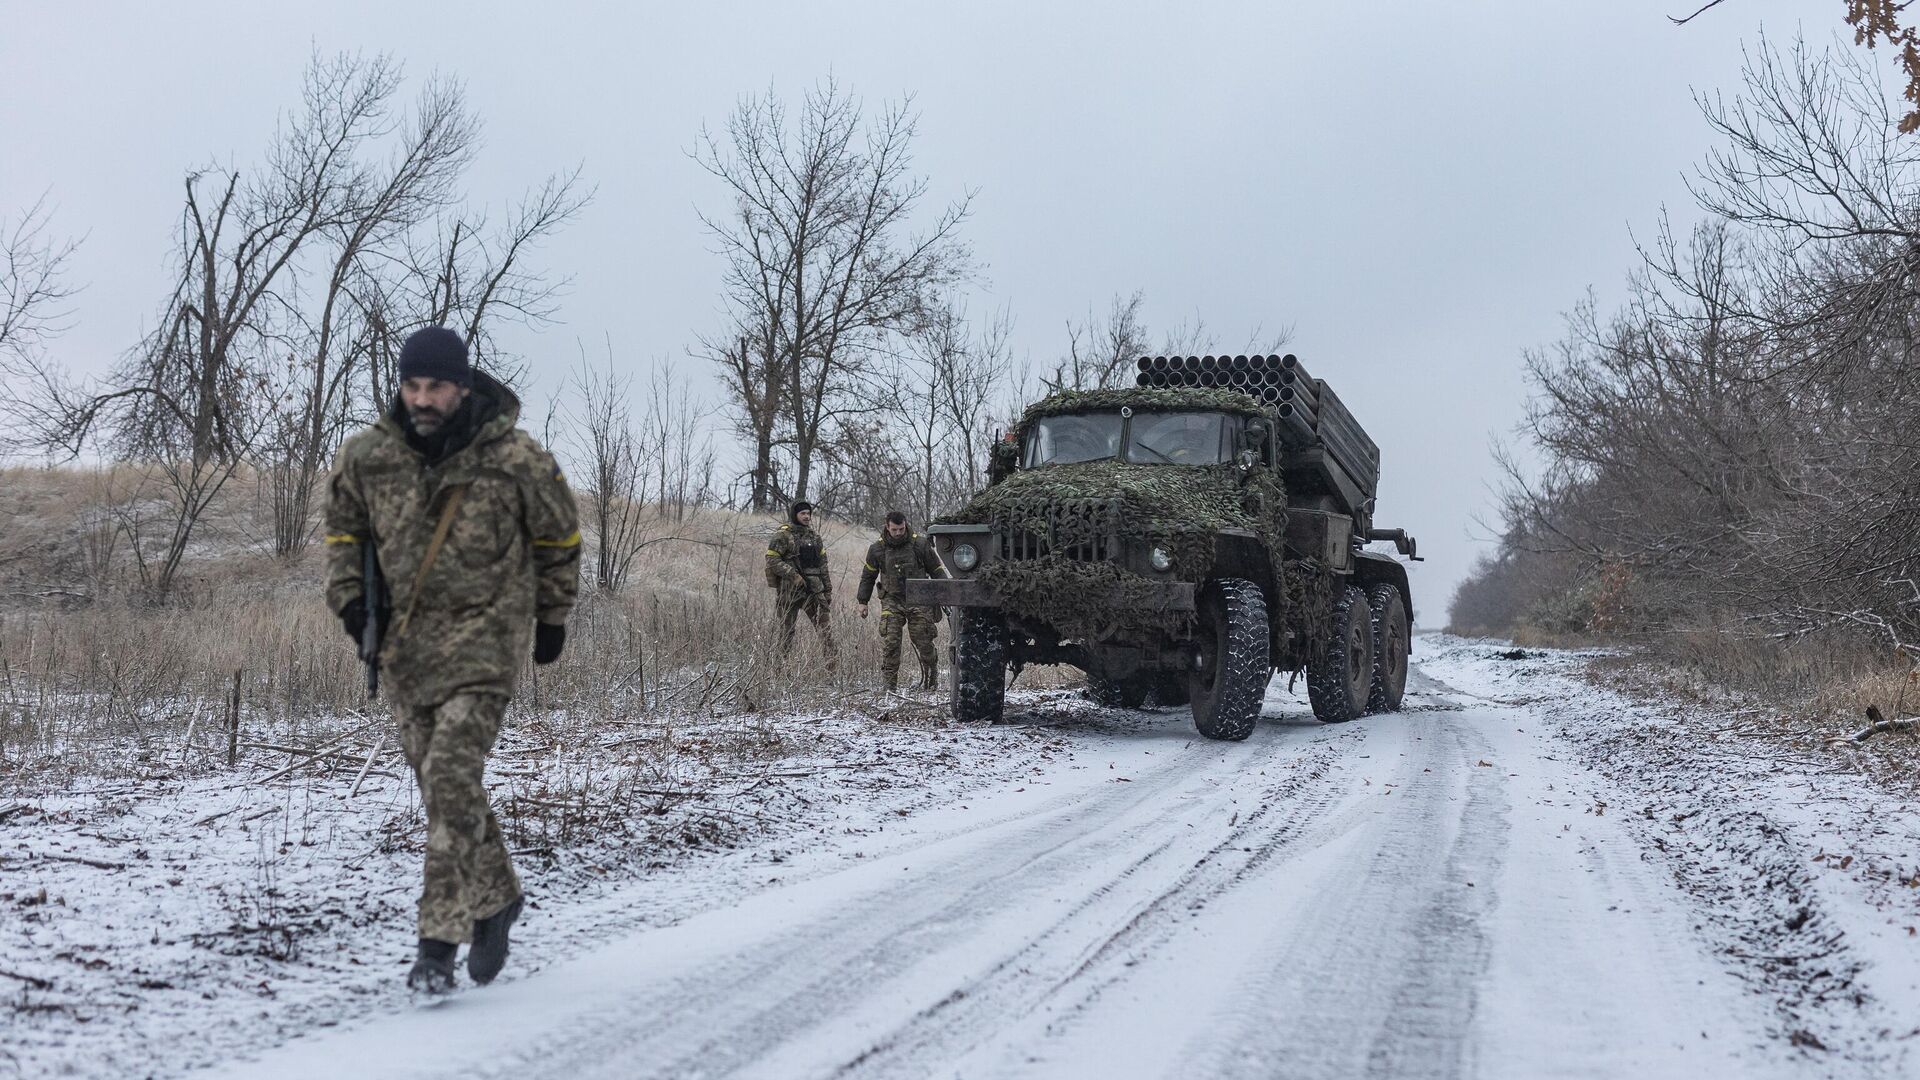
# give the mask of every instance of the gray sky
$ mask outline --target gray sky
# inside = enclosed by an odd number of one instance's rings
[[[1141,288],[1154,329],[1202,318],[1230,348],[1258,329],[1292,328],[1292,350],[1335,387],[1383,448],[1380,524],[1408,527],[1429,557],[1414,580],[1422,624],[1437,625],[1454,586],[1483,547],[1471,519],[1491,509],[1489,436],[1509,433],[1522,414],[1521,351],[1556,338],[1560,314],[1594,286],[1605,304],[1634,260],[1630,230],[1648,236],[1664,204],[1682,225],[1694,217],[1682,176],[1712,143],[1690,94],[1736,87],[1742,51],[1763,24],[1785,41],[1805,16],[1809,36],[1824,42],[1839,27],[1844,5],[1734,0],[1681,30],[1664,17],[1698,5],[1597,0],[1276,4],[1038,3],[266,4],[10,4],[0,42],[0,217],[49,192],[59,230],[87,236],[75,263],[79,324],[55,349],[77,371],[98,372],[140,335],[164,294],[164,266],[186,168],[209,160],[254,162],[313,49],[391,51],[418,77],[437,71],[462,77],[487,136],[469,185],[476,200],[500,203],[551,171],[581,162],[598,200],[542,256],[576,278],[557,325],[511,342],[539,371],[533,397],[552,392],[581,340],[606,336],[634,367],[680,356],[696,332],[716,328],[719,266],[693,208],[725,206],[715,183],[685,156],[703,122],[720,125],[739,96],[772,87],[791,99],[828,72],[872,103],[912,91],[922,116],[916,161],[940,198],[980,189],[967,234],[988,270],[973,310],[1011,308],[1017,353],[1041,366],[1065,348],[1064,322]]]

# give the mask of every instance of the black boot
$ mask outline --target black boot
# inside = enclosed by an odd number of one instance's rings
[[[454,962],[457,944],[421,937],[418,948],[418,956],[407,978],[409,989],[430,994],[444,994],[452,991],[455,986]]]
[[[915,689],[926,691],[937,691],[939,687],[939,677],[937,664],[931,664],[923,662],[921,666],[921,678]]]
[[[517,898],[490,916],[475,921],[472,940],[467,959],[468,973],[476,984],[484,985],[492,981],[503,968],[509,949],[509,929],[522,912],[522,898]]]

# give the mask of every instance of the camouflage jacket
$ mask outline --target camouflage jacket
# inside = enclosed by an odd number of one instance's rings
[[[574,498],[552,456],[518,428],[519,402],[512,392],[485,374],[475,373],[477,427],[470,441],[434,463],[408,440],[398,401],[390,415],[347,439],[330,472],[325,524],[329,566],[327,602],[336,613],[363,594],[361,544],[372,541],[376,546],[393,613],[381,651],[382,668],[396,703],[431,706],[465,690],[512,694],[518,671],[530,651],[534,621],[563,625],[576,598],[581,538]],[[416,578],[454,486],[465,487],[441,550],[415,593]]]
[[[877,587],[883,602],[889,600],[899,601],[904,595],[903,581],[910,577],[944,578],[948,576],[928,540],[917,534],[910,533],[896,541],[883,536],[869,547],[856,596],[857,603],[867,604]]]
[[[831,589],[830,571],[825,554],[825,544],[819,533],[809,526],[790,523],[780,526],[770,541],[766,555],[769,582],[786,589],[804,589],[806,578],[816,579],[826,591]]]

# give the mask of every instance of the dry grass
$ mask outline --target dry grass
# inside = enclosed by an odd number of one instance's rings
[[[1920,711],[1920,683],[1901,696],[1909,684],[1909,665],[1891,650],[1864,633],[1830,631],[1788,638],[1755,635],[1750,628],[1710,621],[1661,633],[1581,634],[1554,633],[1526,623],[1516,628],[1510,638],[1521,647],[1627,649],[1629,656],[1618,662],[1636,665],[1652,664],[1671,670],[1682,683],[1710,686],[1783,710],[1840,723],[1863,716],[1866,705],[1873,704],[1890,717],[1897,706],[1907,713]]]
[[[142,600],[130,534],[164,514],[155,478],[125,465],[114,469],[0,470],[0,671],[0,784],[18,791],[55,788],[78,777],[178,775],[225,767],[227,701],[239,673],[240,743],[305,746],[334,737],[370,708],[353,648],[321,601],[324,561],[316,547],[290,561],[270,556],[270,506],[254,478],[239,477],[208,515],[172,602],[156,607]],[[676,718],[739,719],[739,734],[710,747],[726,757],[757,758],[780,749],[764,716],[870,703],[879,663],[876,620],[858,620],[852,597],[869,532],[836,522],[825,526],[837,586],[833,622],[843,662],[829,673],[817,639],[803,619],[792,655],[780,655],[773,597],[763,577],[765,542],[778,520],[722,511],[701,511],[667,530],[686,539],[655,544],[641,553],[624,592],[606,593],[584,584],[563,660],[547,669],[526,668],[509,726],[570,723],[582,730],[554,733],[560,743],[633,724],[672,728]]]
[[[1838,747],[1830,741],[1863,728],[1868,704],[1887,717],[1920,715],[1920,682],[1904,660],[1856,635],[1818,635],[1787,642],[1728,633],[1721,628],[1704,627],[1634,643],[1639,646],[1593,662],[1592,675],[1602,685],[1636,698],[1727,720],[1734,734],[1799,755],[1802,761],[1820,761],[1830,770],[1866,774],[1891,791],[1914,791],[1920,787],[1920,738],[1904,734],[1883,734],[1862,743]],[[1597,643],[1530,638],[1528,644],[1564,647]]]

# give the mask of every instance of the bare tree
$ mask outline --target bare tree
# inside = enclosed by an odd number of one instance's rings
[[[892,396],[898,405],[895,422],[914,454],[914,484],[910,499],[900,502],[898,508],[913,510],[921,520],[931,519],[937,511],[958,502],[978,487],[992,418],[1006,404],[1006,378],[1011,364],[1007,345],[1011,318],[1003,311],[976,333],[970,325],[965,310],[949,298],[936,307],[901,357]]]
[[[919,233],[910,230],[929,185],[911,173],[911,146],[918,124],[909,99],[885,106],[872,122],[863,119],[861,103],[829,80],[804,96],[796,122],[774,93],[743,101],[729,119],[724,137],[704,129],[693,157],[725,186],[733,203],[726,214],[701,214],[728,261],[723,288],[740,338],[758,342],[767,359],[755,363],[751,351],[707,350],[725,363],[735,388],[778,377],[781,422],[791,440],[792,497],[806,497],[818,457],[850,417],[876,412],[873,359],[888,337],[917,327],[931,298],[972,273],[971,254],[959,237],[971,195],[947,205]],[[764,472],[756,480],[756,500],[765,491]],[[741,402],[741,412],[753,415],[751,402]]]
[[[273,139],[261,169],[251,172],[217,166],[188,174],[176,258],[177,280],[156,331],[121,369],[118,388],[97,398],[77,419],[82,433],[106,406],[124,403],[115,417],[120,439],[137,450],[183,450],[196,465],[237,458],[239,414],[258,412],[261,402],[247,394],[274,373],[275,359],[296,353],[303,329],[297,316],[300,260],[341,230],[353,231],[375,184],[355,151],[384,133],[389,102],[399,85],[400,71],[389,59],[344,55],[317,59],[308,67],[300,109]]]
[[[371,282],[368,260],[380,260],[410,230],[452,202],[477,139],[477,125],[466,111],[458,85],[438,80],[424,89],[393,159],[384,166],[361,166],[343,185],[337,222],[324,229],[317,311],[289,310],[298,327],[288,375],[287,409],[277,418],[276,429],[266,448],[274,489],[274,539],[276,553],[289,554],[306,543],[315,481],[352,417],[350,406],[355,379],[377,355],[368,337],[374,332],[353,292]],[[399,81],[394,70],[368,89],[382,100],[368,107],[382,118]]]
[[[1535,397],[1526,433],[1546,465],[1533,476],[1512,468],[1501,554],[1480,568],[1459,599],[1462,623],[1500,611],[1533,625],[1589,632],[1669,633],[1694,628],[1787,640],[1818,632],[1874,633],[1897,645],[1920,639],[1920,608],[1912,582],[1920,579],[1920,444],[1910,434],[1920,423],[1920,166],[1874,73],[1845,50],[1817,53],[1797,44],[1785,53],[1765,45],[1749,54],[1744,92],[1730,103],[1718,97],[1700,103],[1722,141],[1698,172],[1694,192],[1711,218],[1682,243],[1663,228],[1629,281],[1628,303],[1603,317],[1590,301],[1573,311],[1565,341],[1528,359]]]
[[[1911,0],[1845,0],[1845,23],[1853,28],[1855,43],[1873,49],[1884,43],[1895,50],[1902,73],[1907,81],[1902,94],[1909,106],[1898,122],[1897,131],[1907,135],[1920,129],[1920,26],[1903,21]],[[1667,17],[1677,26],[1687,25],[1706,12],[1722,5],[1726,0],[1706,0],[1688,15]]]
[[[1004,308],[969,336],[966,348],[950,354],[950,361],[936,369],[936,384],[940,408],[950,426],[956,469],[952,477],[960,495],[970,494],[983,484],[986,455],[994,435],[991,429],[996,415],[1022,403],[1009,400],[1010,390],[1012,316]]]
[[[49,395],[58,396],[60,383],[43,358],[46,343],[70,327],[72,314],[67,305],[75,290],[67,281],[68,264],[79,242],[50,236],[51,213],[44,195],[13,220],[0,219],[0,411],[7,415],[0,430],[7,446],[35,445],[51,418],[42,412]]]
[[[31,373],[32,406],[23,410],[41,444],[72,454],[97,435],[122,455],[161,462],[172,486],[178,520],[151,582],[153,596],[164,598],[199,514],[245,461],[262,467],[272,479],[275,550],[289,554],[306,543],[316,478],[349,425],[376,412],[393,387],[391,366],[400,337],[425,323],[458,320],[483,356],[490,356],[488,329],[495,318],[544,319],[559,286],[526,269],[526,253],[586,203],[576,173],[553,176],[496,228],[454,208],[459,181],[478,136],[456,83],[430,81],[410,112],[395,111],[402,71],[386,56],[343,55],[314,58],[306,73],[300,107],[284,120],[258,167],[205,167],[187,175],[170,293],[156,328],[99,387],[76,387],[44,364]]]
[[[1143,318],[1144,291],[1138,290],[1127,296],[1114,294],[1103,322],[1090,310],[1084,322],[1067,321],[1067,353],[1038,379],[1045,391],[1102,389],[1133,385],[1138,357],[1151,353],[1171,354],[1206,353],[1216,351],[1216,337],[1201,319],[1179,323],[1159,336],[1157,348]],[[1271,336],[1258,327],[1251,331],[1241,351],[1266,353],[1282,348],[1290,335],[1285,329]]]
[[[641,450],[632,427],[628,398],[630,380],[615,373],[609,344],[607,363],[603,369],[590,368],[583,359],[575,379],[580,405],[571,427],[586,443],[580,448],[586,464],[584,479],[588,523],[595,542],[596,584],[603,589],[619,590],[649,533],[644,520]]]
[[[713,339],[702,337],[694,355],[717,365],[728,398],[727,416],[736,434],[752,448],[746,474],[747,494],[743,505],[756,512],[770,512],[782,499],[777,453],[788,441],[780,437],[786,379],[782,369],[782,353],[775,346],[770,327],[760,326],[753,333],[741,332],[729,338]]]
[[[681,530],[691,513],[709,502],[715,456],[700,430],[704,413],[667,364],[651,373],[646,409],[636,419],[632,405],[632,378],[618,375],[610,342],[603,367],[591,367],[583,360],[574,380],[578,411],[568,410],[578,456],[583,460],[587,526],[594,537],[596,582],[602,588],[618,591],[624,585],[639,554],[653,545],[670,542],[705,543]],[[657,500],[648,506],[650,492]]]
[[[301,108],[282,126],[258,170],[214,167],[188,173],[178,233],[174,285],[155,332],[122,363],[107,389],[75,394],[49,380],[44,441],[73,453],[103,425],[121,452],[162,462],[174,496],[175,519],[166,552],[148,585],[155,599],[165,599],[198,518],[292,399],[290,374],[298,369],[303,325],[298,317],[301,261],[331,233],[350,229],[378,184],[371,179],[355,150],[383,133],[387,103],[398,85],[398,69],[386,59],[345,55],[315,59],[306,72]]]
[[[566,172],[552,174],[513,204],[504,221],[495,225],[484,212],[464,212],[439,223],[431,242],[416,246],[408,255],[403,290],[422,325],[449,325],[461,330],[474,352],[475,362],[504,375],[514,360],[500,351],[492,337],[493,328],[502,322],[538,325],[552,319],[569,278],[552,278],[528,265],[530,254],[590,205],[596,190],[583,183],[579,166]]]
[[[1113,296],[1105,321],[1099,323],[1090,310],[1085,322],[1067,322],[1067,352],[1048,375],[1040,376],[1047,391],[1099,389],[1132,384],[1136,359],[1152,349],[1141,314],[1144,292],[1136,289],[1130,296]]]
[[[647,406],[641,423],[641,437],[648,466],[653,474],[657,513],[678,522],[684,521],[689,511],[706,505],[711,495],[716,458],[710,438],[703,433],[707,410],[693,398],[689,385],[678,377],[671,363],[662,363],[649,372]]]

